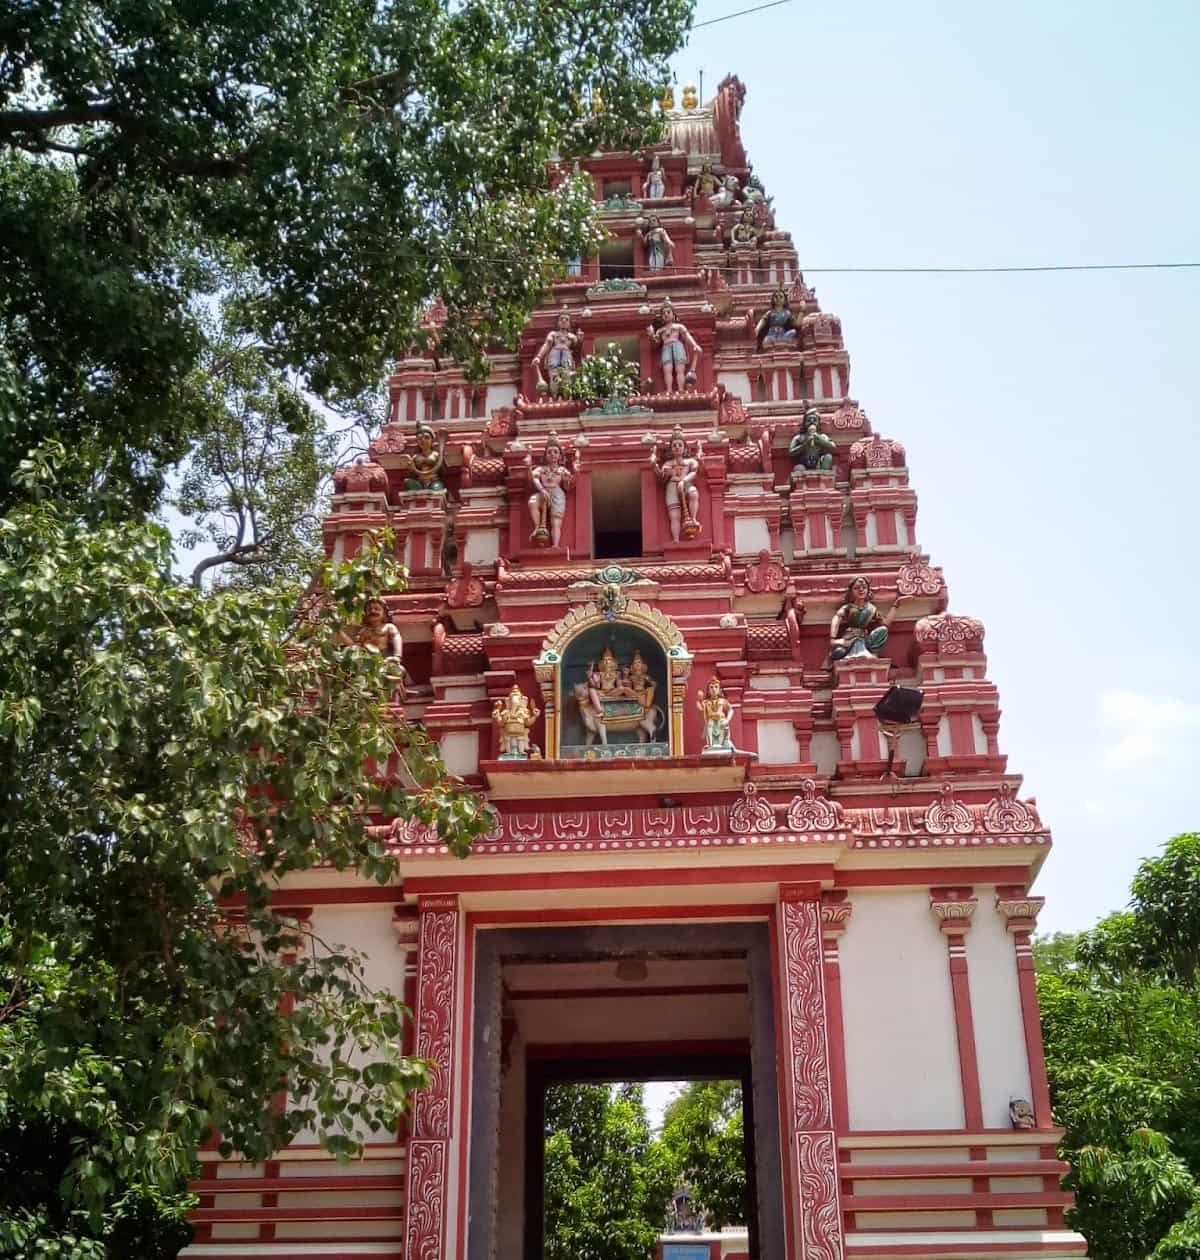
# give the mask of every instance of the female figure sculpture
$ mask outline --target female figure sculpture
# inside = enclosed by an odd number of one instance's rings
[[[718,188],[718,181],[712,169],[712,161],[705,159],[700,170],[693,182],[692,189],[693,198],[711,198]]]
[[[572,330],[570,314],[564,309],[558,317],[556,327],[549,332],[534,358],[534,367],[537,375],[539,392],[548,391],[554,397],[559,396],[575,366],[575,353],[581,338]],[[544,366],[549,375],[549,383],[543,373]]]
[[[697,706],[702,713],[704,734],[704,752],[734,750],[730,733],[734,710],[730,701],[724,697],[720,680],[714,677],[709,680],[705,693],[697,697]]]
[[[662,226],[657,216],[650,216],[644,230],[639,226],[637,230],[638,237],[646,252],[648,268],[652,271],[662,270],[674,265],[673,241]]]
[[[548,435],[542,461],[537,467],[532,465],[532,455],[525,458],[534,492],[529,498],[528,505],[533,528],[530,540],[537,544],[559,547],[566,506],[566,492],[572,485],[579,466],[579,453],[575,451],[575,469],[569,468],[564,461],[563,449],[556,433],[552,432]]]
[[[687,384],[695,384],[700,347],[691,335],[686,326],[677,320],[672,304],[668,301],[662,305],[658,326],[650,325],[648,331],[652,344],[660,346],[660,361],[662,366],[666,392],[682,392]]]
[[[699,470],[699,459],[690,455],[682,427],[676,426],[671,435],[669,460],[660,465],[657,442],[651,452],[650,462],[658,478],[665,483],[665,497],[673,541],[695,538],[701,528],[698,517],[699,493],[695,483]]]
[[[439,476],[443,466],[446,437],[444,430],[438,436],[428,424],[418,423],[416,433],[417,450],[409,459],[409,465],[415,475],[406,479],[404,485],[405,491],[445,491],[445,486]],[[438,449],[433,448],[436,439]]]
[[[838,660],[860,656],[877,657],[887,641],[890,623],[899,607],[908,597],[900,596],[887,615],[882,615],[871,599],[871,588],[867,579],[860,576],[851,581],[847,589],[845,601],[835,614],[831,623],[831,659]]]
[[[770,308],[760,319],[756,327],[757,348],[760,352],[764,347],[779,348],[795,347],[798,335],[785,291],[777,288],[772,295]]]
[[[514,684],[506,700],[496,700],[493,707],[493,720],[497,727],[500,745],[500,759],[528,759],[530,750],[529,732],[540,714],[540,710],[525,697],[518,686]]]
[[[755,213],[752,207],[748,206],[743,209],[739,221],[731,228],[730,239],[733,246],[757,245],[761,233],[755,221]]]
[[[663,198],[666,194],[665,178],[662,171],[660,155],[655,153],[648,171],[643,182],[643,198],[649,200],[655,200]]]
[[[815,409],[810,409],[804,417],[802,430],[793,437],[789,445],[789,454],[797,467],[809,471],[831,471],[833,464],[833,455],[836,449],[834,441],[822,432],[820,413]]]

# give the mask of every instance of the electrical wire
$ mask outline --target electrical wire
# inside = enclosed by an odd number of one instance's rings
[[[690,30],[694,31],[704,27],[723,22],[739,17],[780,6],[792,2],[792,0],[769,0],[769,2],[714,18],[693,24]]]

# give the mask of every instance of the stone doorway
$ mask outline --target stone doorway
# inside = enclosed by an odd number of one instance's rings
[[[468,1260],[541,1260],[542,1110],[545,1088],[557,1080],[676,1080],[731,1076],[742,1080],[747,1140],[747,1172],[754,1189],[752,1219],[748,1222],[752,1256],[772,1260],[784,1254],[775,1028],[768,929],[766,923],[688,923],[665,925],[636,924],[566,928],[480,929],[475,938],[473,1047],[471,1068]]]

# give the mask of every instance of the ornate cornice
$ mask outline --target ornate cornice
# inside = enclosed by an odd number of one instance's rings
[[[591,626],[610,620],[594,603],[575,605],[555,625],[542,643],[541,652],[535,664],[557,664],[567,644],[578,634]],[[655,608],[630,598],[617,619],[623,622],[630,622],[643,628],[667,649],[668,655],[675,658],[688,658],[688,654],[682,633],[673,620]]]
[[[1044,897],[1026,895],[1016,896],[1006,896],[997,894],[995,901],[996,910],[1005,918],[1009,933],[1032,932],[1036,926],[1036,921],[1045,901]]]

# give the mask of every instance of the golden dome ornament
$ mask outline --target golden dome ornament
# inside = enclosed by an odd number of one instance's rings
[[[674,110],[675,106],[675,98],[674,85],[668,84],[663,86],[659,102],[660,108],[664,113]]]
[[[697,89],[695,83],[686,83],[682,90],[682,105],[684,110],[694,110],[698,107],[699,101]]]

